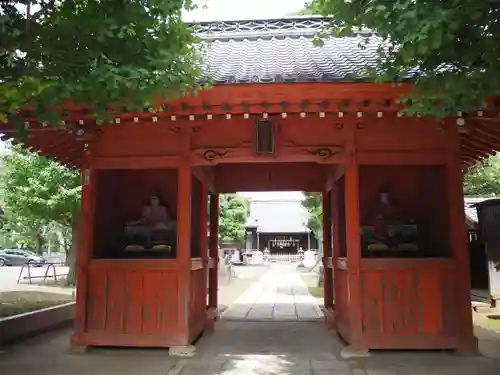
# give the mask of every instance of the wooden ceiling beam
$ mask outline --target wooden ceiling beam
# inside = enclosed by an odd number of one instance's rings
[[[499,131],[495,129],[491,129],[491,127],[486,124],[479,122],[475,122],[473,126],[473,129],[482,135],[483,137],[491,139],[495,141],[495,143],[496,143],[500,144],[500,131]]]
[[[476,138],[472,137],[468,137],[465,135],[460,136],[461,140],[462,141],[467,142],[471,145],[477,148],[477,149],[492,155],[496,154],[495,148],[488,145]]]
[[[471,127],[469,133],[468,132],[469,139],[474,139],[474,141],[479,142],[483,144],[493,150],[500,150],[500,142],[496,142],[490,138],[483,135],[477,128]]]
[[[490,117],[470,117],[470,119],[477,121],[491,122],[500,124],[500,118]]]
[[[463,147],[468,149],[475,154],[482,155],[486,155],[484,156],[490,155],[489,153],[483,150],[479,147],[470,142],[470,140],[462,138],[461,138],[460,142]]]
[[[460,152],[461,152],[461,155],[465,156],[473,160],[477,160],[478,159],[478,155],[467,149],[463,148],[462,148]]]

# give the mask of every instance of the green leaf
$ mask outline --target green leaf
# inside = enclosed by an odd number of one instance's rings
[[[459,110],[467,111],[478,108],[485,99],[498,94],[500,90],[500,81],[496,76],[500,68],[500,48],[498,48],[500,7],[497,2],[470,0],[426,1],[398,0],[394,1],[378,0],[314,0],[307,5],[306,9],[313,9],[314,13],[331,16],[336,24],[329,27],[332,35],[346,35],[338,30],[350,30],[358,28],[367,28],[374,31],[388,48],[380,49],[377,67],[368,77],[377,82],[392,82],[408,78],[408,71],[420,69],[420,76],[413,81],[418,92],[407,112],[412,113],[420,112],[422,115],[443,116],[455,113]]]

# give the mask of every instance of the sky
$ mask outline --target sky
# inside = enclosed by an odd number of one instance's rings
[[[187,13],[184,17],[186,21],[206,21],[229,20],[254,19],[277,18],[289,16],[303,8],[306,0],[197,0],[198,9],[192,12]]]
[[[268,192],[243,192],[237,193],[253,200],[271,200],[275,201],[286,200],[302,200],[303,197],[302,192],[296,191],[281,191],[283,192],[275,191]]]

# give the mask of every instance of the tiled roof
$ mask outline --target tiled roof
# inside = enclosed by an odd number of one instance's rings
[[[194,24],[197,35],[205,43],[204,52],[207,65],[205,76],[209,75],[218,83],[316,82],[351,81],[362,79],[365,68],[375,65],[377,52],[381,39],[364,32],[348,37],[331,37],[325,40],[324,45],[320,47],[313,44],[314,37],[330,23],[330,19],[319,17],[295,17],[290,18],[271,20],[206,22]]]
[[[301,205],[301,199],[295,200],[250,200],[250,214],[245,226],[257,226],[257,230],[262,233],[301,233],[309,231],[306,225],[309,217],[307,210]]]
[[[301,199],[275,200],[250,200],[250,214],[244,226],[251,227],[256,226],[259,232],[266,233],[294,233],[307,232],[308,229],[306,225],[309,217],[307,210],[301,205]],[[478,203],[493,198],[491,197],[464,197],[464,206],[466,218],[470,224],[477,225],[478,223],[477,211],[474,205]]]

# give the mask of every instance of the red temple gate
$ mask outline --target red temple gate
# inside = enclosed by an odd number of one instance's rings
[[[64,127],[57,129],[39,124],[28,110],[24,116],[31,129],[26,145],[83,170],[83,239],[78,254],[77,317],[72,343],[81,346],[182,346],[190,344],[206,328],[212,326],[217,307],[218,219],[218,194],[244,190],[294,190],[323,192],[324,228],[325,316],[329,328],[336,329],[353,349],[398,348],[435,348],[474,349],[477,344],[473,334],[469,290],[467,235],[463,206],[462,168],[493,152],[500,135],[486,121],[469,121],[465,127],[461,120],[402,116],[396,100],[412,87],[365,83],[316,82],[312,83],[255,83],[218,85],[199,94],[170,102],[161,113],[122,113],[110,124],[98,125],[84,109],[67,104]],[[390,184],[401,211],[415,221],[423,234],[415,252],[380,255],[366,248],[361,231],[366,225],[364,217],[382,184]],[[176,240],[171,249],[127,251],[121,239],[126,222],[136,219],[151,193],[159,194],[176,222]],[[497,111],[492,106],[477,113],[478,118],[492,117]],[[8,127],[3,130],[8,136],[12,134]]]

